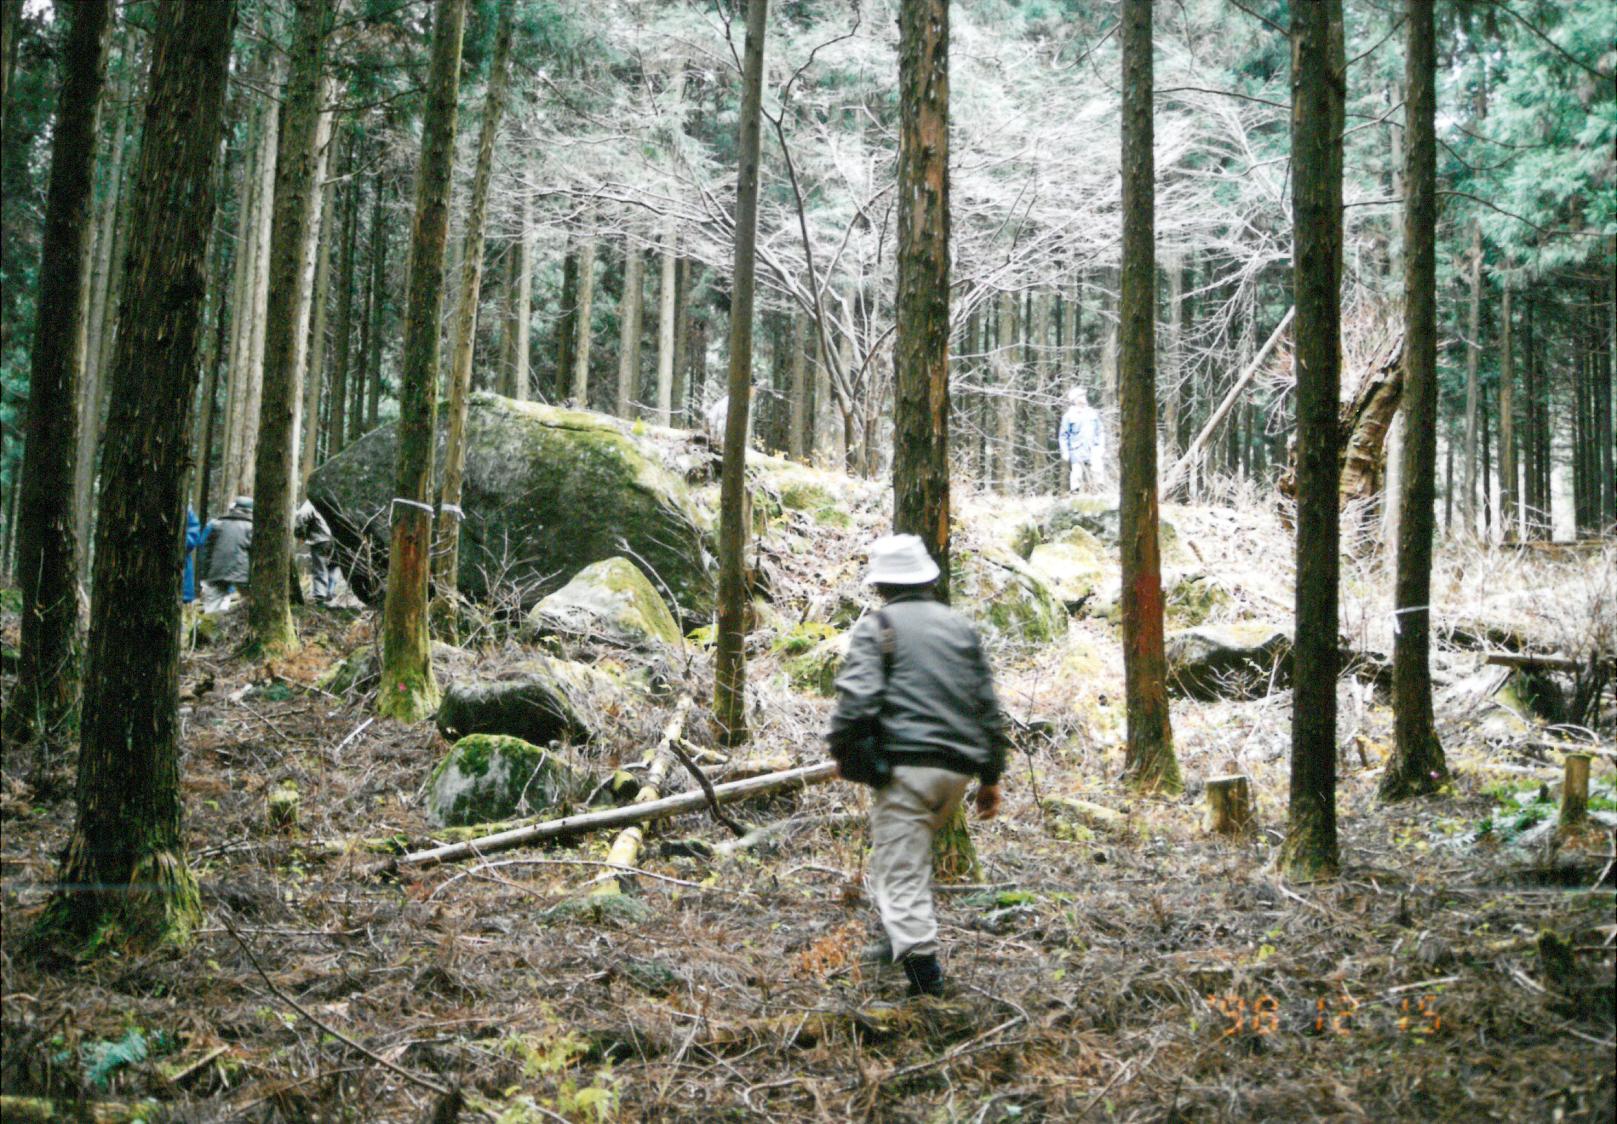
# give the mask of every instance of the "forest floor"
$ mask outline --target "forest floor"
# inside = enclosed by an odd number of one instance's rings
[[[749,823],[785,826],[762,844],[725,855],[726,832],[702,812],[659,825],[618,909],[579,908],[610,835],[385,878],[367,874],[378,856],[317,843],[396,836],[425,842],[424,779],[445,748],[432,726],[371,721],[368,697],[335,697],[314,686],[333,661],[374,640],[366,611],[299,611],[303,654],[268,666],[239,658],[240,621],[185,658],[183,772],[189,842],[207,917],[183,952],[110,951],[74,967],[42,969],[19,952],[72,823],[70,760],[41,777],[17,746],[4,754],[3,1093],[51,1099],[102,1119],[411,1121],[452,1118],[434,1085],[464,1090],[463,1119],[540,1120],[1524,1119],[1611,1120],[1617,1111],[1612,758],[1596,757],[1592,827],[1569,837],[1552,830],[1560,757],[1544,746],[1581,734],[1520,719],[1481,693],[1477,653],[1443,647],[1436,715],[1455,778],[1440,796],[1387,807],[1375,798],[1392,716],[1374,687],[1343,678],[1339,794],[1342,877],[1325,885],[1286,884],[1271,865],[1285,820],[1290,693],[1245,702],[1174,700],[1172,716],[1188,794],[1177,800],[1138,800],[1120,787],[1121,673],[1114,625],[1075,619],[1066,641],[997,658],[1006,706],[1024,727],[1000,819],[973,825],[983,882],[939,893],[945,960],[957,993],[946,1001],[903,1002],[903,976],[860,964],[873,930],[864,886],[866,790],[836,783],[731,809]],[[1434,594],[1447,614],[1613,628],[1613,552],[1512,552],[1445,547]],[[1199,563],[1235,594],[1214,616],[1283,618],[1289,602],[1289,539],[1270,512],[1168,508]],[[782,620],[802,618],[810,598],[856,590],[859,545],[879,523],[879,489],[862,491],[850,526],[806,531],[812,550],[781,549],[774,577]],[[756,754],[814,761],[829,700],[792,692],[767,634],[751,662]],[[1259,830],[1237,842],[1202,831],[1201,779],[1235,768],[1252,775]],[[1344,580],[1343,630],[1364,646],[1386,645],[1384,582],[1369,563]],[[595,752],[605,761],[638,759],[667,715],[662,703],[626,718]],[[983,500],[965,504],[964,539],[997,535],[1020,511]],[[266,819],[266,792],[290,780],[301,794],[298,825],[275,830]],[[1061,795],[1125,812],[1123,826],[1101,829],[1062,818]],[[664,672],[700,695],[711,669],[699,651]],[[520,655],[516,641],[495,639],[468,659],[483,667]]]

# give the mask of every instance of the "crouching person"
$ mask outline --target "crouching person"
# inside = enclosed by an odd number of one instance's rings
[[[991,673],[976,630],[966,619],[936,600],[932,592],[940,571],[918,536],[893,534],[873,543],[865,583],[875,586],[885,605],[853,629],[846,659],[836,680],[837,704],[828,738],[845,778],[873,785],[871,883],[892,960],[904,966],[912,995],[941,995],[943,982],[931,885],[933,837],[959,807],[974,776],[980,781],[974,803],[984,820],[997,814],[1007,739]]]

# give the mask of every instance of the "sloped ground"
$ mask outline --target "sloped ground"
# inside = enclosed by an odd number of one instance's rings
[[[960,993],[946,1004],[899,1005],[903,980],[859,965],[870,919],[862,888],[865,792],[835,784],[735,810],[750,823],[782,826],[760,845],[725,856],[727,833],[702,813],[664,824],[648,844],[626,910],[572,910],[610,844],[605,835],[386,880],[366,875],[378,855],[328,841],[426,839],[422,783],[444,749],[432,728],[370,721],[365,697],[332,697],[313,685],[335,658],[371,641],[369,619],[355,611],[304,615],[305,654],[270,668],[233,659],[236,625],[188,659],[184,775],[192,855],[203,883],[207,922],[184,954],[110,953],[77,969],[43,972],[16,954],[71,824],[68,763],[42,779],[12,746],[4,763],[3,1088],[6,1094],[144,1107],[150,1120],[424,1120],[446,1105],[431,1085],[463,1089],[466,1119],[881,1119],[885,1120],[1438,1118],[1611,1119],[1614,1111],[1613,844],[1609,828],[1557,840],[1537,790],[1556,783],[1559,756],[1537,744],[1582,736],[1521,721],[1488,698],[1474,652],[1440,652],[1439,722],[1457,779],[1444,796],[1387,809],[1373,799],[1391,716],[1367,685],[1344,679],[1339,799],[1344,876],[1330,886],[1288,886],[1268,866],[1284,825],[1290,695],[1240,703],[1174,701],[1174,724],[1190,793],[1174,802],[1135,801],[1118,788],[1121,672],[1114,626],[1083,618],[1062,643],[997,653],[1005,701],[1024,726],[1002,818],[974,828],[986,881],[941,894],[948,966]],[[782,638],[857,597],[858,547],[879,527],[882,488],[839,489],[845,516],[784,509],[758,554],[776,599],[761,615],[751,667],[756,754],[816,760],[827,701],[790,690]],[[1443,617],[1482,616],[1555,644],[1554,627],[1591,635],[1611,626],[1610,554],[1529,557],[1448,550],[1436,588]],[[1284,621],[1289,602],[1289,543],[1265,512],[1169,508],[1188,556],[1230,592],[1212,618]],[[1200,830],[1200,778],[1237,767],[1252,775],[1260,830],[1244,844],[1211,838]],[[1343,628],[1364,648],[1389,645],[1382,582],[1364,565],[1345,580]],[[667,715],[651,705],[623,718],[596,751],[600,766],[640,756]],[[1102,832],[1041,811],[1050,795],[1077,796],[1127,813],[1125,830]],[[987,499],[965,503],[962,542],[998,540],[1027,512]],[[299,787],[298,826],[272,829],[265,793],[289,780]],[[513,659],[519,649],[492,629],[456,670]],[[701,696],[711,672],[696,651],[663,673]],[[1596,763],[1596,811],[1613,809],[1611,760]]]

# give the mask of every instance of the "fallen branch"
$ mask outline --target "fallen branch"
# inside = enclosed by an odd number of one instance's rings
[[[677,740],[670,743],[670,748],[674,754],[691,774],[707,797],[710,810],[715,820],[729,829],[738,839],[746,835],[746,830],[740,823],[722,811],[714,794],[713,784]]]
[[[1617,668],[1617,657],[1604,657],[1587,663],[1568,657],[1505,652],[1496,652],[1485,655],[1485,664],[1531,670],[1546,670],[1579,673],[1599,663],[1610,663]]]
[[[657,746],[647,758],[648,772],[631,806],[647,804],[657,800],[678,749],[676,743],[682,733],[686,717],[692,705],[691,697],[687,695],[681,697],[664,729]],[[624,829],[614,841],[605,860],[609,867],[630,868],[636,864],[644,841],[644,828],[638,824]],[[616,875],[602,875],[592,894],[607,895],[621,893],[621,887]]]
[[[407,854],[373,867],[369,873],[386,873],[402,867],[425,867],[482,856],[544,840],[636,824],[697,810],[707,805],[708,794],[696,791],[617,808],[564,817],[464,841]],[[838,773],[835,761],[828,761],[714,786],[714,799],[721,805],[833,780]]]

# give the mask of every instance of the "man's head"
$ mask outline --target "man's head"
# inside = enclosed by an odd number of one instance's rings
[[[1084,390],[1081,386],[1074,385],[1068,391],[1066,395],[1067,402],[1071,405],[1077,405],[1082,404],[1087,401]]]
[[[932,587],[940,575],[939,568],[918,536],[911,534],[895,534],[877,539],[869,549],[869,568],[863,580],[865,584],[875,586],[884,599]]]

